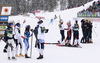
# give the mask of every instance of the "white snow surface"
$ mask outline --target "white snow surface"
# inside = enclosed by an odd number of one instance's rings
[[[25,59],[24,57],[20,57],[13,61],[14,60],[8,60],[7,58],[7,54],[5,53],[3,53],[3,49],[5,45],[5,44],[2,40],[0,43],[0,63],[100,63],[100,41],[99,43],[100,35],[99,37],[100,33],[99,31],[100,23],[98,22],[93,22],[93,30],[94,28],[92,36],[93,38],[93,44],[79,44],[83,47],[81,48],[75,48],[63,47],[59,47],[55,45],[45,45],[44,54],[44,58],[40,60],[35,59],[39,56],[39,54],[37,48],[34,47],[35,43],[35,38],[33,34],[33,36],[32,57],[31,59]],[[49,24],[51,18],[53,18],[56,13],[57,17],[59,17],[59,15],[60,15],[64,22],[64,25],[66,29],[66,25],[67,21],[71,20],[72,25],[73,24],[76,22],[72,19],[75,18],[77,18],[77,13],[82,10],[84,9],[82,8],[87,8],[88,6],[92,4],[93,0],[92,2],[86,4],[85,7],[81,6],[81,7],[71,9],[63,11],[56,12],[52,12],[40,13],[36,14],[36,16],[40,16],[45,17],[44,24],[47,29],[49,29],[49,30],[48,34],[45,34],[45,42],[48,43],[57,43],[57,41],[61,38],[59,28],[58,26],[59,22],[59,18],[58,18],[55,20],[54,20],[53,24]],[[25,26],[27,25],[31,25],[31,28],[33,28],[37,25],[38,19],[33,17],[36,17],[32,14],[29,15],[31,16],[26,17],[28,16],[20,16],[22,15],[15,16],[11,16],[9,17],[9,21],[12,20],[16,21],[14,22],[18,22],[22,23],[25,18],[26,22],[21,29],[21,33],[22,35],[24,34]],[[81,40],[82,35],[81,26],[80,19],[78,19],[79,23],[78,21],[80,28],[79,33],[79,37]],[[24,55],[25,46],[23,49],[23,53]],[[28,53],[30,56],[30,47]],[[67,33],[65,30],[65,36],[67,35],[66,32]],[[31,44],[31,37],[29,43]],[[23,41],[23,45],[24,47],[24,43]],[[96,31],[96,35],[95,33]],[[73,37],[72,38],[73,40]],[[72,40],[71,41],[72,43]]]

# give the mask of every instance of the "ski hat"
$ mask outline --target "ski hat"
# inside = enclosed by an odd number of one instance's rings
[[[89,22],[87,19],[86,22]]]
[[[39,20],[38,23],[39,24],[43,23],[43,21],[41,20]]]
[[[20,23],[18,23],[15,25],[19,27],[20,25]]]
[[[9,27],[13,25],[13,23],[8,23]]]
[[[60,22],[63,23],[63,20],[61,18]]]
[[[82,20],[80,21],[84,23],[85,22],[83,18]]]
[[[71,22],[71,20],[67,21],[70,22]]]
[[[30,25],[27,25],[26,28],[30,28]]]

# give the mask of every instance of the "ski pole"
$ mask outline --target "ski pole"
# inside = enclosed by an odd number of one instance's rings
[[[31,44],[30,55],[30,59],[32,56],[32,48],[33,36],[31,36]],[[33,34],[33,29],[31,29],[31,30]]]
[[[96,36],[98,37],[98,36],[95,31],[93,27],[93,30]]]

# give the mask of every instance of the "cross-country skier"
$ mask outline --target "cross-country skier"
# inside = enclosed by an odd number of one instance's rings
[[[55,14],[54,19],[57,19],[57,16]]]
[[[63,45],[63,40],[65,39],[64,30],[63,20],[62,19],[58,22],[60,23],[59,26],[61,36],[61,40],[57,41],[61,44],[59,45]]]
[[[81,21],[81,25],[83,36],[81,40],[81,43],[84,43],[85,41],[85,37],[84,39],[85,33],[85,25],[84,27],[85,22],[83,18]]]
[[[6,29],[4,33],[4,42],[7,42],[8,41],[7,34],[7,29]],[[8,44],[6,44],[3,51],[5,53],[7,53]],[[7,25],[7,27],[8,29],[9,25]]]
[[[18,57],[22,56],[23,58],[24,55],[22,53],[23,43],[21,39],[21,33],[20,29],[23,25],[25,23],[25,19],[22,25],[19,23],[15,24],[15,34],[14,38],[16,43],[16,55],[14,56]],[[20,56],[18,54],[18,50],[20,44]]]
[[[74,25],[73,28],[73,36],[74,42],[74,46],[78,46],[79,44],[79,28],[78,21],[76,20]],[[77,42],[78,42],[78,43],[77,44]]]
[[[37,37],[38,39],[38,50],[40,55],[39,56],[37,59],[42,59],[43,57],[43,52],[45,39],[45,33],[49,32],[48,31],[48,29],[45,29],[44,24],[43,26],[43,21],[41,19],[38,23],[39,25]]]
[[[30,25],[27,25],[24,33],[24,37],[21,37],[25,40],[23,40],[25,44],[25,58],[31,58],[26,54],[28,53],[29,45],[29,37],[33,36],[33,32],[30,36],[30,29],[31,29]]]
[[[53,20],[52,18],[49,24],[51,24],[52,23],[53,25]]]
[[[71,21],[69,19],[69,22],[67,24],[68,28],[66,29],[68,30],[67,33],[66,44],[64,45],[69,45],[70,47],[71,43],[71,33],[72,33],[71,29],[72,29],[71,25]]]
[[[13,23],[9,23],[8,25],[9,25],[7,29],[6,28],[7,37],[6,38],[9,45],[8,48],[7,52],[8,54],[8,58],[10,61],[10,50],[12,50],[12,59],[16,59],[14,53],[14,45],[13,34],[13,30],[12,26],[13,28]],[[12,47],[11,48],[11,46],[12,46]]]

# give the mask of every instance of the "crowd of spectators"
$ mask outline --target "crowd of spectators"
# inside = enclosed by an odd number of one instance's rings
[[[92,1],[94,0],[88,0],[84,2],[79,1],[77,2],[72,1],[74,2],[74,3],[65,8],[64,8],[60,10],[64,10],[74,8],[79,7],[83,5],[84,7],[84,3],[85,4]],[[80,4],[80,2],[81,2],[81,3]]]
[[[94,1],[91,7],[90,5],[88,9],[87,7],[86,11],[85,9],[79,12],[80,13],[84,13],[95,12],[99,12],[100,10],[100,1],[96,1],[98,2]]]

